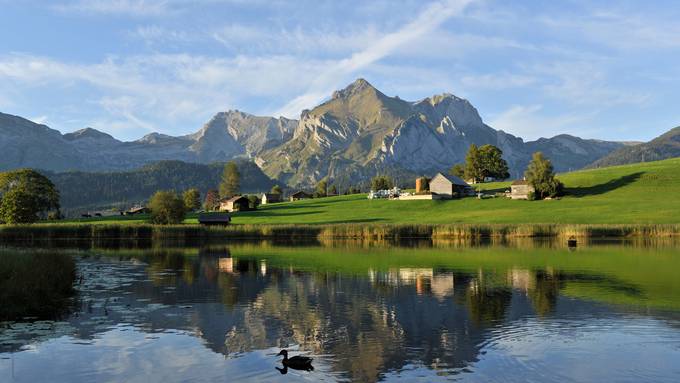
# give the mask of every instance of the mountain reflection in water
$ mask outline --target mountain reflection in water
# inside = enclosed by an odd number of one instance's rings
[[[76,380],[172,381],[230,379],[253,380],[350,380],[354,381],[459,379],[479,381],[572,380],[672,381],[680,371],[675,362],[680,356],[679,287],[668,270],[680,263],[676,247],[653,249],[610,246],[588,248],[572,253],[565,249],[461,248],[281,247],[264,244],[199,247],[74,251],[79,274],[83,276],[70,316],[60,321],[20,321],[3,324],[0,330],[0,379],[69,381]],[[295,371],[282,376],[275,368],[281,362],[275,355],[282,347],[314,356],[315,372]],[[599,362],[600,370],[586,367]]]

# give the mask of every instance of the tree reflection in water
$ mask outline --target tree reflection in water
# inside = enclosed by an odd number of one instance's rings
[[[598,312],[594,303],[561,298],[560,294],[568,284],[587,284],[593,281],[629,295],[641,294],[638,287],[606,275],[577,273],[550,267],[427,267],[394,266],[387,264],[338,270],[247,254],[225,246],[212,246],[198,250],[153,248],[141,251],[115,251],[115,257],[79,259],[79,266],[91,278],[110,278],[82,288],[83,310],[68,320],[82,339],[92,338],[100,330],[91,319],[106,317],[106,323],[132,323],[151,331],[170,329],[188,330],[204,340],[206,347],[229,358],[251,351],[296,346],[315,355],[327,356],[326,360],[333,370],[357,381],[378,381],[388,372],[400,371],[413,365],[422,365],[445,374],[464,370],[480,359],[481,350],[497,330],[519,318],[530,317],[546,319],[584,306],[589,313]]]

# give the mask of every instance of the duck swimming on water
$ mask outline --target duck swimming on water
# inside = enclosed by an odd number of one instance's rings
[[[285,371],[288,368],[299,370],[311,371],[315,369],[311,364],[314,359],[309,357],[303,356],[294,356],[288,359],[288,351],[284,349],[280,351],[280,353],[276,356],[284,356],[282,363]],[[284,374],[286,373],[281,371],[283,370],[278,370]]]

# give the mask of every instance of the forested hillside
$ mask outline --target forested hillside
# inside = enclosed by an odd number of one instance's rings
[[[73,212],[79,209],[95,208],[113,206],[124,207],[147,200],[156,190],[174,190],[180,192],[193,187],[198,188],[203,196],[208,189],[216,189],[221,179],[224,163],[217,163],[208,165],[189,163],[178,161],[161,161],[132,171],[118,172],[102,172],[94,173],[77,171],[59,173],[47,172],[43,173],[54,182],[61,194],[61,202],[63,209],[67,212]],[[248,193],[269,190],[275,183],[265,175],[254,163],[246,161],[236,161],[241,175],[241,192]]]

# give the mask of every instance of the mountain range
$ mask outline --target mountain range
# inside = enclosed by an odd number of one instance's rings
[[[330,99],[310,110],[303,110],[299,120],[257,116],[234,110],[218,113],[195,133],[178,137],[153,132],[135,141],[123,142],[105,133],[89,128],[66,134],[17,116],[0,113],[0,170],[28,167],[52,171],[117,171],[135,169],[160,160],[174,160],[205,164],[236,159],[248,159],[255,162],[269,177],[291,186],[309,186],[326,177],[339,184],[364,182],[374,175],[385,173],[404,178],[448,170],[453,164],[462,162],[470,144],[493,144],[502,149],[513,177],[521,176],[533,152],[541,151],[552,160],[557,171],[582,168],[617,150],[625,150],[624,143],[582,139],[568,134],[526,142],[518,137],[486,125],[475,108],[466,100],[451,94],[437,95],[413,102],[387,96],[362,79],[358,79],[344,89],[334,92]]]

